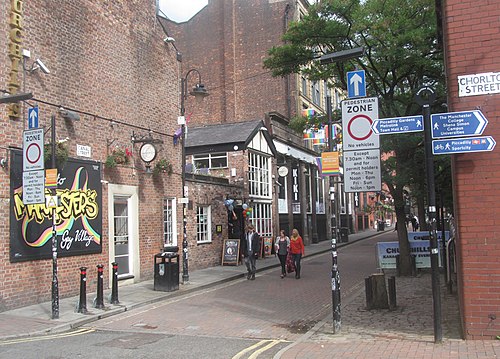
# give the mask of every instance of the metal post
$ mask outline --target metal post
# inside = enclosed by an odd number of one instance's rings
[[[58,267],[57,263],[58,251],[57,239],[56,218],[56,208],[52,208],[52,238],[51,242],[52,256],[52,284],[51,288],[52,306],[52,319],[59,319],[59,299],[58,276]],[[55,115],[52,115],[51,118],[51,163],[51,168],[56,168],[56,119]],[[57,193],[55,189],[56,195]]]
[[[104,307],[103,292],[103,266],[104,265],[101,264],[97,265],[98,273],[97,271],[98,276],[97,281],[97,295],[95,304],[95,308],[99,309],[103,309],[105,306]]]
[[[332,244],[331,248],[332,258],[331,283],[332,289],[332,300],[333,322],[333,333],[335,334],[340,332],[341,326],[341,317],[340,294],[340,274],[338,269],[337,254],[338,228],[337,222],[338,218],[337,213],[339,197],[338,194],[338,188],[333,176],[329,176],[330,190],[335,184],[336,189],[334,201],[336,201],[335,210],[330,209],[330,214],[335,212],[334,227],[332,231]],[[327,95],[326,99],[328,122],[329,127],[328,136],[328,147],[330,152],[333,152],[332,133],[332,110],[331,97]],[[330,197],[330,206],[332,207],[333,203]]]
[[[83,314],[87,313],[86,296],[86,272],[87,268],[85,267],[81,267],[80,270],[80,294],[77,313],[83,313]]]
[[[113,262],[112,265],[113,272],[112,277],[112,290],[110,303],[113,304],[119,304],[118,295],[118,264],[115,262]]]
[[[186,78],[181,79],[181,115],[183,118],[183,122],[181,125],[182,135],[181,133],[182,145],[182,157],[181,161],[182,165],[181,173],[182,179],[182,187],[183,209],[183,239],[182,244],[183,252],[183,263],[182,284],[189,284],[188,259],[188,252],[187,229],[187,209],[185,199],[186,201],[186,187],[185,180],[186,174],[185,169],[186,165],[185,150],[185,144],[186,136],[185,132],[186,128],[185,121],[185,98],[187,95],[187,79],[188,74],[186,74]]]
[[[439,256],[436,225],[436,200],[435,189],[434,166],[432,150],[432,135],[430,105],[435,100],[435,91],[428,87],[423,87],[417,93],[417,102],[423,107],[425,142],[426,172],[427,178],[428,200],[429,231],[430,241],[432,282],[433,302],[434,324],[434,340],[436,344],[442,342],[441,309],[440,284],[439,277]]]

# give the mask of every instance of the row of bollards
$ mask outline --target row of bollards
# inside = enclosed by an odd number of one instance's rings
[[[87,313],[86,292],[87,271],[87,267],[80,267],[80,293],[78,307],[77,312],[83,314]],[[94,303],[94,307],[98,309],[104,309],[104,297],[103,293],[104,289],[103,282],[103,265],[99,264],[97,267],[97,296]],[[112,289],[110,301],[111,304],[119,304],[118,295],[118,265],[115,261],[112,264],[113,275],[112,273]]]

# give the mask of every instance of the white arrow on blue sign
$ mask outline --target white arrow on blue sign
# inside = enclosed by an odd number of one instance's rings
[[[423,131],[423,115],[417,115],[415,116],[402,117],[396,118],[392,118],[378,119],[373,122],[372,127],[374,133],[382,135],[387,134],[405,133]]]
[[[36,128],[38,128],[39,124],[39,114],[38,107],[30,107],[28,110],[28,125],[29,129]]]
[[[472,111],[457,112],[447,113],[443,113],[431,115],[432,134],[432,138],[443,138],[467,136],[477,136],[482,135],[484,130],[489,123],[480,110],[474,110]]]
[[[496,143],[492,136],[482,136],[480,137],[460,138],[437,140],[432,141],[432,151],[434,155],[447,154],[465,153],[478,152],[485,152],[492,151],[495,147]]]
[[[366,92],[365,71],[363,70],[347,72],[347,80],[348,94],[348,98],[364,97],[366,96]]]

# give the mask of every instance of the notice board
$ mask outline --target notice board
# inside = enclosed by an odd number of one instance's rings
[[[224,239],[223,243],[222,264],[223,265],[238,265],[239,263],[239,252],[240,240],[238,239]]]

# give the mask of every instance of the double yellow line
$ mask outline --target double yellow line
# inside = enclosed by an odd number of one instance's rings
[[[268,350],[274,346],[278,344],[287,341],[281,340],[263,340],[259,342],[247,348],[246,348],[235,355],[232,359],[240,359],[246,354],[254,350],[255,350],[248,358],[249,359],[253,359],[257,358],[260,354]],[[260,349],[256,350],[255,349],[261,347]],[[267,345],[263,346],[263,345],[267,343]]]
[[[31,342],[46,340],[61,338],[76,336],[91,333],[95,331],[95,329],[83,328],[71,332],[55,334],[35,337],[30,337],[8,340],[0,342],[0,346],[15,344]]]

